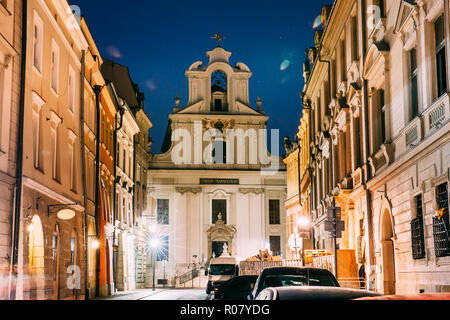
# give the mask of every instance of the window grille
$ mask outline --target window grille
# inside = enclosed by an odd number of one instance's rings
[[[440,185],[437,189],[437,200],[439,209],[443,209],[443,213],[442,217],[437,216],[433,217],[433,229],[434,239],[435,253],[436,257],[441,257],[450,256],[450,244],[449,221],[448,196],[447,183]]]

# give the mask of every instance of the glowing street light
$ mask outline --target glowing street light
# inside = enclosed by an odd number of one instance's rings
[[[159,239],[153,239],[150,241],[150,245],[152,249],[157,249],[159,247],[160,243]]]
[[[98,249],[100,246],[100,242],[97,240],[93,240],[91,245],[93,249]]]
[[[156,253],[160,245],[160,241],[157,234],[157,225],[155,224],[151,224],[149,228],[150,234],[151,232],[151,237],[149,243],[151,251],[152,265],[153,280],[152,283],[152,290],[155,291],[155,279],[156,259]]]

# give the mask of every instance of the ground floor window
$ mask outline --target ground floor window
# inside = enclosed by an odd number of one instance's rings
[[[425,258],[425,243],[424,238],[423,215],[423,199],[421,194],[415,198],[417,217],[411,222],[412,244],[412,249],[413,259],[417,260]]]
[[[448,198],[448,185],[449,184],[445,183],[438,186],[436,190],[437,196],[437,200],[438,210],[437,214],[433,218],[433,231],[434,237],[435,253],[436,257],[441,257],[450,256],[450,234]]]

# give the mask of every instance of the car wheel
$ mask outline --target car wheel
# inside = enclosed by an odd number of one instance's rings
[[[210,294],[212,290],[212,286],[211,282],[208,282],[206,292],[208,295]]]

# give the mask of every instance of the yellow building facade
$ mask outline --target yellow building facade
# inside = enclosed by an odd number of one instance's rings
[[[324,28],[315,32],[314,45],[308,52],[312,67],[303,94],[303,104],[311,109],[313,189],[312,224],[316,248],[331,250],[333,245],[324,227],[328,209],[334,198],[342,211],[342,218],[346,224],[346,230],[338,241],[339,248],[352,251],[359,270],[359,275],[369,289],[389,294],[396,293],[444,292],[450,289],[448,195],[449,191],[450,113],[449,49],[450,42],[449,1],[418,1],[416,5],[407,1],[351,0],[338,2],[323,8]]]

